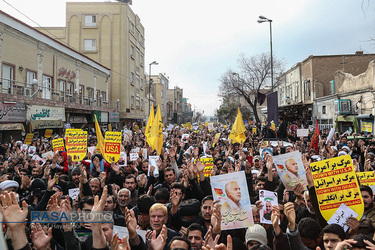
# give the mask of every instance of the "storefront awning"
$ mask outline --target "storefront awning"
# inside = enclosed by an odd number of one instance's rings
[[[25,131],[24,127],[22,123],[10,123],[6,124],[0,124],[0,131],[5,130],[9,131],[12,130],[20,130]]]
[[[63,128],[64,126],[64,124],[62,120],[36,120],[34,121],[30,121],[31,126],[33,130],[40,129],[59,128]]]
[[[358,126],[356,116],[350,115],[346,116],[338,115],[336,118],[336,130],[338,127],[338,123],[341,122],[348,122],[353,123],[354,132],[357,133],[358,131]]]

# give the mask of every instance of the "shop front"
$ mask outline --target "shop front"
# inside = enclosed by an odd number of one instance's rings
[[[373,134],[374,128],[374,116],[371,114],[361,114],[356,116],[356,120],[357,118],[360,124],[360,131],[366,135],[367,137],[367,134]]]
[[[64,123],[66,121],[65,116],[65,108],[57,107],[40,106],[34,105],[30,105],[27,109],[27,118],[29,129],[29,131],[34,131],[32,132],[37,133],[43,137],[46,129],[52,129],[54,133],[61,134],[63,133]]]
[[[355,133],[356,133],[360,130],[358,130],[358,125],[357,121],[356,116],[352,115],[342,116],[344,115],[339,115],[336,117],[335,124],[335,129],[341,133],[343,133],[347,131],[349,131],[350,134],[354,132]]]
[[[26,114],[26,108],[25,104],[21,103],[5,102],[0,102],[0,142],[9,142],[11,138],[17,140],[21,140],[25,134]]]

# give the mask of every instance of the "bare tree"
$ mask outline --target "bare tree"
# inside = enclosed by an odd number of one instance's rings
[[[229,70],[222,75],[220,79],[221,83],[219,87],[220,93],[219,95],[224,99],[231,96],[236,96],[243,97],[250,106],[253,111],[256,122],[256,124],[260,124],[260,120],[257,112],[258,100],[258,94],[262,88],[263,89],[270,87],[271,83],[271,68],[270,55],[266,53],[250,56],[252,57],[247,57],[242,53],[238,59],[239,73]],[[274,73],[274,80],[282,73],[284,64],[282,61],[273,57]]]

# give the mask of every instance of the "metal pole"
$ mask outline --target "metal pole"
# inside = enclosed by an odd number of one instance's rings
[[[150,94],[151,90],[152,79],[151,76],[151,68],[152,64],[153,63],[149,64],[149,115],[150,113],[151,107],[150,98],[151,92]]]
[[[272,41],[272,20],[268,20],[270,24],[270,50],[271,56],[270,54],[271,64],[271,92],[273,92],[274,83],[273,70],[273,58]]]

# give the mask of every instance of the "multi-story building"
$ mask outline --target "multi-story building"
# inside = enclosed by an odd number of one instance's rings
[[[0,11],[0,60],[1,70],[0,93],[0,108],[1,112],[0,121],[0,136],[2,141],[9,140],[9,136],[19,139],[23,132],[33,130],[43,134],[45,129],[52,129],[56,132],[61,132],[65,126],[76,127],[80,128],[93,126],[93,116],[97,113],[99,121],[104,125],[118,122],[118,110],[116,104],[111,103],[108,98],[109,88],[110,70],[106,67],[60,42],[46,35],[5,13]]]
[[[172,109],[167,110],[168,117],[167,115],[167,117],[168,123],[181,124],[183,121],[183,114],[182,110],[183,104],[182,98],[183,100],[183,89],[178,87],[179,86],[176,86],[172,89],[168,89],[167,92],[167,106]]]
[[[361,132],[374,134],[375,95],[375,79],[374,75],[375,69],[375,61],[371,61],[368,66],[367,70],[361,74],[354,76],[352,74],[341,71],[336,72],[334,80],[330,82],[331,87],[331,91],[329,95],[315,99],[313,117],[324,121],[326,120],[330,122],[320,124],[320,129],[335,127],[337,131],[344,132]]]
[[[165,123],[167,122],[167,92],[169,84],[169,80],[165,73],[159,73],[158,75],[154,75],[150,78],[154,81],[153,82],[155,90],[153,93],[151,90],[151,98],[154,94],[155,100],[154,107],[159,106],[161,111],[162,122]]]
[[[291,122],[298,121],[307,124],[311,124],[314,99],[329,95],[331,91],[330,81],[334,80],[336,70],[340,70],[354,75],[358,75],[366,70],[369,62],[375,59],[375,54],[364,54],[360,50],[354,54],[341,55],[310,56],[301,62],[296,64],[279,77],[278,84],[274,90],[278,92],[279,114]],[[318,116],[318,124],[332,125],[332,120],[320,119]]]
[[[188,98],[183,98],[182,102],[183,102],[183,119],[182,123],[192,122],[193,120],[193,111],[190,103],[188,103]]]
[[[61,41],[68,44],[86,56],[91,58],[111,69],[111,77],[109,81],[108,97],[110,101],[119,103],[120,115],[121,122],[126,122],[140,121],[144,119],[148,113],[146,91],[147,86],[145,75],[144,63],[145,47],[144,28],[141,23],[139,17],[131,9],[128,4],[120,2],[68,2],[66,5],[66,27],[58,28],[53,27],[47,28],[39,28],[40,31],[50,35],[52,34]]]

